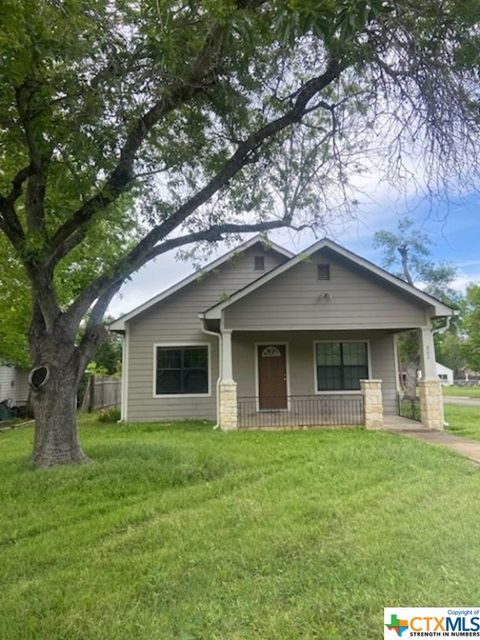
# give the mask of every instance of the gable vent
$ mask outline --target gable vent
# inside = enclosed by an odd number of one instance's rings
[[[265,271],[264,256],[255,256],[254,261],[254,267],[255,271]]]
[[[318,264],[317,267],[318,280],[330,280],[330,265],[328,264]]]

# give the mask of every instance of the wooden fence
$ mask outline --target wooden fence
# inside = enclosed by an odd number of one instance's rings
[[[119,407],[121,403],[121,380],[111,376],[92,376],[89,380],[82,405],[82,411],[90,411],[94,409],[98,409],[118,406]]]

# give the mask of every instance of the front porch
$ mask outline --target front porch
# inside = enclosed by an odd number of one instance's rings
[[[259,397],[238,398],[238,429],[273,429],[306,428],[322,426],[347,426],[364,424],[364,404],[362,396],[346,397],[323,397],[318,396],[287,396],[287,407],[283,409],[269,409],[259,410]]]
[[[221,373],[218,389],[218,423],[223,430],[246,429],[276,429],[349,426],[362,425],[371,429],[384,428],[384,419],[399,415],[398,375],[394,331],[371,330],[367,331],[308,331],[272,332],[226,331],[221,332]],[[425,377],[420,386],[422,423],[430,429],[443,429],[443,408],[440,382],[428,375],[429,365],[428,358],[434,353],[431,332],[419,330],[422,346]]]

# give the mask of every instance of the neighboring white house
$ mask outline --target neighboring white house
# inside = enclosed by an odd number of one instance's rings
[[[0,402],[7,400],[10,407],[19,406],[23,406],[27,403],[29,391],[28,378],[28,370],[12,366],[0,366]]]
[[[454,374],[453,370],[437,362],[436,361],[436,366],[437,374],[442,384],[446,386],[454,384]]]

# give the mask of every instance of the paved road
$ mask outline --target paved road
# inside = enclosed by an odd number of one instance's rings
[[[480,407],[480,398],[470,398],[459,396],[444,396],[444,404],[453,404],[467,406]]]

